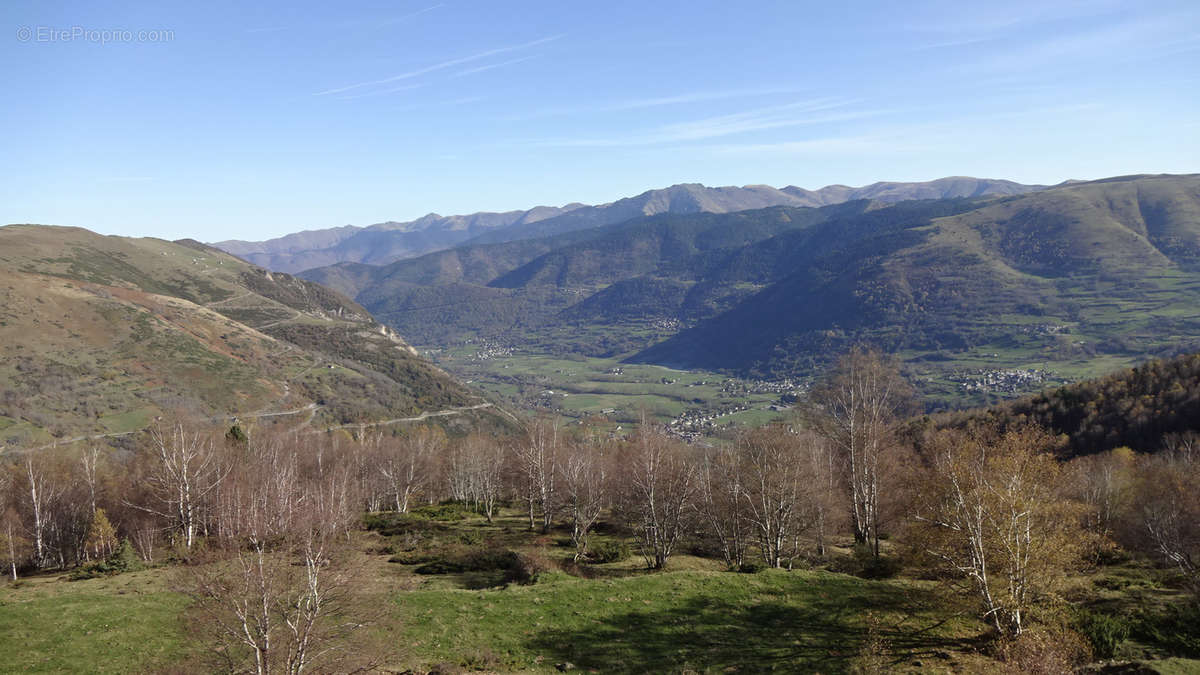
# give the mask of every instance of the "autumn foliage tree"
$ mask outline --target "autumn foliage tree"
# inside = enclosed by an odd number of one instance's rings
[[[1001,433],[987,428],[942,431],[931,441],[926,459],[928,464],[915,510],[911,544],[945,570],[948,578],[978,598],[983,616],[1001,635],[1019,635],[1025,627],[1027,611],[1039,596],[1059,583],[1078,561],[1085,536],[1080,521],[1081,506],[1058,493],[1064,469],[1049,451],[1055,440],[1043,430],[1030,427],[1010,429]]]

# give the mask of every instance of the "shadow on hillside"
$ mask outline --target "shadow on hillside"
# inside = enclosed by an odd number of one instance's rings
[[[812,602],[781,602],[779,598],[745,604],[716,597],[696,598],[669,610],[635,610],[597,621],[593,627],[582,629],[547,629],[530,639],[526,645],[553,660],[607,673],[671,672],[692,670],[706,672],[845,672],[859,653],[868,634],[864,614],[872,611],[886,614],[890,619],[876,623],[875,633],[887,643],[885,659],[894,663],[921,661],[927,666],[975,644],[973,639],[951,638],[936,633],[941,623],[926,614],[934,597],[874,594],[849,598],[814,592]]]

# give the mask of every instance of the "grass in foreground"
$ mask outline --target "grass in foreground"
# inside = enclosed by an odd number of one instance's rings
[[[166,570],[155,569],[107,578],[72,582],[56,577],[41,577],[25,580],[15,587],[7,585],[0,590],[0,643],[0,672],[54,672],[125,673],[154,671],[176,662],[190,649],[185,637],[182,613],[187,604],[187,599],[166,589]]]
[[[756,574],[682,571],[615,579],[585,580],[555,574],[537,585],[484,591],[446,590],[415,591],[396,598],[408,620],[405,632],[417,660],[505,670],[550,669],[561,662],[604,672],[844,672],[854,663],[872,626],[887,647],[883,656],[893,668],[946,670],[981,631],[976,621],[958,616],[924,587],[912,582],[875,582],[827,572],[769,571]]]

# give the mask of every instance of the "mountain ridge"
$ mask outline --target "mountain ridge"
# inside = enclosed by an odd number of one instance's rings
[[[498,243],[557,234],[627,221],[633,218],[668,213],[724,213],[777,206],[825,206],[862,199],[890,202],[919,199],[1018,194],[1045,189],[1043,185],[1024,185],[1010,181],[956,176],[921,182],[879,182],[857,188],[834,184],[814,191],[794,186],[779,188],[762,185],[708,187],[698,183],[682,183],[597,205],[568,204],[561,207],[537,206],[527,210],[444,216],[432,213],[412,221],[398,222],[390,221],[364,227],[351,226],[303,231],[264,241],[228,240],[211,244],[260,266],[279,271],[294,272],[345,262],[384,264],[468,243]]]

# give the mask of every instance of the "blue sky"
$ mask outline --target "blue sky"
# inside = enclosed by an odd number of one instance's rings
[[[135,2],[7,0],[0,10],[0,83],[7,94],[0,110],[0,223],[33,222],[80,226],[106,233],[206,240],[267,238],[298,230],[548,204],[599,203],[680,182],[819,186],[971,175],[1042,183],[1131,173],[1200,171],[1200,2],[1183,1],[889,2],[539,2],[406,0],[365,2]]]

